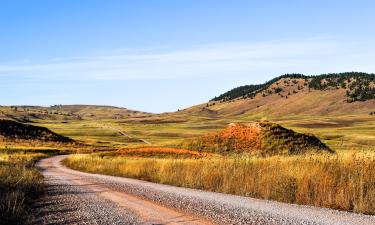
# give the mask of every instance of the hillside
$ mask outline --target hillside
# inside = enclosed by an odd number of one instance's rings
[[[193,107],[185,110],[185,112],[213,117],[224,116],[250,115],[269,116],[302,115],[326,115],[369,114],[375,110],[375,74],[371,74],[351,72],[352,73],[326,74],[315,76],[307,76],[300,74],[289,74],[277,77],[263,84],[255,85],[247,85],[235,88],[217,97],[213,98],[210,102]]]
[[[247,153],[265,155],[288,155],[299,154],[313,151],[316,152],[328,152],[333,153],[333,151],[312,134],[301,134],[285,128],[275,123],[267,122],[257,122],[243,125],[237,124],[231,124],[226,128],[220,131],[211,133],[185,142],[182,146],[192,149],[198,149],[204,151],[223,153],[229,153],[233,152],[238,153]]]
[[[42,127],[25,124],[10,120],[0,120],[0,139],[7,141],[34,141],[53,142],[57,142],[66,143],[73,142],[73,140],[64,136],[57,134],[46,128]]]
[[[290,96],[292,90],[294,94],[306,88],[316,90],[343,89],[346,91],[345,96],[348,102],[363,101],[375,99],[375,74],[371,74],[355,72],[346,72],[348,73],[326,74],[314,76],[308,76],[301,74],[288,74],[277,77],[263,84],[255,85],[246,85],[235,88],[219,96],[212,99],[212,101],[228,101],[240,98],[254,98],[259,93],[266,96],[274,94],[278,94],[284,91],[278,84],[280,82],[284,83],[284,87],[291,87],[295,86],[295,88],[287,88],[288,94]]]

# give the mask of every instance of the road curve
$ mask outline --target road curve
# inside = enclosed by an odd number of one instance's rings
[[[85,173],[69,169],[61,165],[61,161],[68,156],[56,156],[39,161],[38,166],[44,175],[47,188],[46,196],[34,205],[35,218],[31,220],[31,224],[226,224],[287,225],[300,224],[313,225],[317,224],[338,225],[350,224],[355,225],[375,225],[375,216],[364,215],[314,207],[288,204],[218,193],[190,189],[158,184],[127,178]]]

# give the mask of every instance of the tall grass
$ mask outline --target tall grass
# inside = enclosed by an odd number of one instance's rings
[[[375,153],[340,153],[335,155],[278,156],[264,158],[248,157],[224,158],[182,159],[129,158],[123,157],[106,157],[95,155],[77,155],[69,157],[64,163],[71,168],[83,171],[135,178],[154,182],[227,193],[264,199],[268,199],[290,203],[304,204],[370,214],[375,214]]]
[[[24,224],[29,212],[28,206],[32,200],[41,194],[43,189],[42,182],[42,175],[35,169],[34,164],[36,160],[46,156],[46,154],[35,151],[30,151],[14,152],[8,149],[9,150],[0,150],[0,224]]]

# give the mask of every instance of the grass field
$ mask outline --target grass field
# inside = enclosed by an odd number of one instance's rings
[[[338,154],[334,155],[316,155],[259,157],[242,155],[233,156],[205,155],[195,151],[177,152],[171,148],[187,138],[192,138],[227,127],[232,122],[246,123],[264,119],[264,115],[260,114],[215,118],[198,115],[189,115],[182,112],[178,114],[165,114],[140,118],[89,120],[73,120],[65,122],[57,120],[40,120],[35,124],[47,127],[56,132],[83,142],[92,146],[80,152],[92,152],[96,150],[105,150],[107,152],[70,156],[66,162],[69,167],[84,171],[137,178],[156,182],[201,189],[293,203],[320,206],[370,214],[375,214],[375,160],[375,121],[373,116],[367,115],[315,116],[301,115],[265,118],[299,132],[313,133]],[[152,142],[151,146],[139,141],[140,138]],[[119,131],[126,132],[131,138],[121,135]],[[27,149],[28,145],[21,148]],[[139,151],[139,147],[145,150]]]
[[[375,121],[370,115],[323,116],[317,117],[300,116],[271,117],[267,118],[295,131],[311,133],[318,137],[338,154],[333,155],[278,156],[262,158],[247,156],[211,156],[200,158],[187,158],[153,154],[134,154],[82,155],[72,156],[66,161],[67,165],[78,170],[137,178],[156,182],[220,192],[293,203],[319,206],[371,214],[375,214],[375,151],[374,143],[375,137]],[[106,122],[126,131],[134,137],[147,139],[155,146],[174,146],[183,140],[225,128],[230,122],[240,122],[244,123],[262,119],[264,115],[255,115],[227,118],[211,118],[199,116],[191,116],[181,120],[175,115],[171,119],[167,115],[145,121],[133,119]],[[133,148],[139,146],[125,143],[125,149],[130,146]]]
[[[207,157],[199,159],[127,157],[119,155],[77,155],[69,157],[64,163],[69,167],[82,171],[135,178],[154,182],[186,187],[233,194],[292,203],[318,206],[370,214],[375,214],[375,152],[351,152],[347,151],[333,155],[327,154],[295,156],[278,156],[262,158],[245,156],[227,157]]]
[[[94,143],[104,144],[115,148],[141,146],[145,144],[139,141],[139,139],[144,139],[151,142],[153,146],[174,146],[178,143],[187,138],[196,137],[210,132],[217,131],[224,128],[229,124],[233,122],[247,123],[263,119],[267,119],[299,132],[310,133],[314,134],[330,147],[336,151],[347,150],[373,150],[375,142],[375,121],[374,117],[367,114],[363,114],[332,116],[286,115],[284,117],[274,116],[270,116],[266,117],[262,114],[253,114],[221,118],[213,118],[201,116],[190,115],[182,113],[180,114],[168,114],[144,118],[112,119],[101,120],[99,125],[97,121],[85,120],[73,120],[63,124],[61,121],[49,120],[43,120],[37,121],[36,125],[44,126],[60,134],[79,140],[87,141]],[[131,138],[121,135],[118,130],[122,130],[131,136]],[[112,129],[108,127],[117,128]]]

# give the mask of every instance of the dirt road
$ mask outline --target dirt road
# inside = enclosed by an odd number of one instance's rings
[[[35,206],[35,217],[30,223],[35,224],[255,224],[259,225],[296,224],[324,224],[337,225],[342,224],[375,225],[375,217],[314,207],[293,205],[224,194],[188,189],[124,178],[78,172],[62,166],[61,161],[67,156],[57,156],[41,160],[38,165],[46,179],[47,193]]]
[[[119,134],[128,138],[134,138],[131,136],[127,133],[121,129],[119,128],[117,128],[107,124],[98,123],[94,123],[96,126],[112,130],[117,131]],[[144,139],[137,139],[140,141],[146,144],[151,145],[151,142],[148,141]]]

